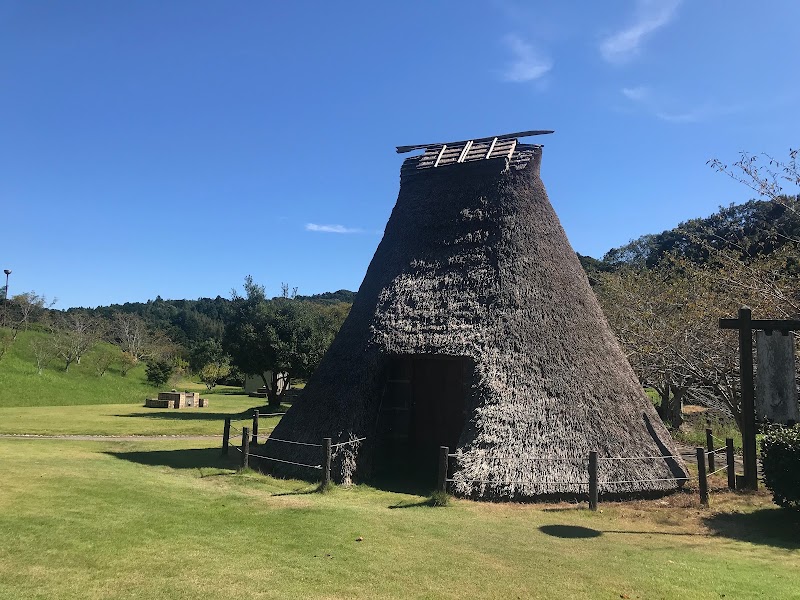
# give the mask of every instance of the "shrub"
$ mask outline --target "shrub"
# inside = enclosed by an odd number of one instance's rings
[[[766,487],[772,492],[774,502],[780,506],[795,510],[800,510],[800,424],[792,427],[773,426],[766,432],[761,443],[763,471]]]
[[[442,507],[449,506],[451,498],[449,494],[440,490],[437,490],[432,493],[428,502],[430,506],[437,507]]]
[[[171,376],[174,368],[172,361],[160,360],[156,360],[148,363],[146,369],[146,380],[156,387],[161,387],[165,385]]]

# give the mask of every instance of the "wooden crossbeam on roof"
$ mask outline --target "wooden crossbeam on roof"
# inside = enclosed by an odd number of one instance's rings
[[[451,146],[465,144],[468,142],[488,142],[494,140],[501,140],[514,139],[524,137],[554,133],[554,130],[532,130],[528,131],[517,132],[481,138],[474,138],[470,140],[453,141],[413,145],[409,146],[396,146],[396,153],[405,153],[415,150],[446,145]]]

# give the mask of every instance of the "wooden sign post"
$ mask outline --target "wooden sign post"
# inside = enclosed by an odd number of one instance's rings
[[[739,334],[741,406],[744,465],[744,479],[746,489],[757,490],[758,486],[757,470],[756,432],[754,398],[753,337],[753,330],[776,331],[786,332],[800,330],[800,321],[788,320],[752,319],[751,308],[744,306],[738,310],[738,319],[719,319],[719,325],[720,329],[737,329]]]

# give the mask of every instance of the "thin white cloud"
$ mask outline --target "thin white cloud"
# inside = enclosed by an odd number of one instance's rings
[[[636,13],[634,22],[626,28],[603,39],[600,44],[600,53],[605,60],[611,63],[623,63],[628,61],[639,53],[643,43],[648,36],[672,21],[682,0],[637,0]]]
[[[549,72],[553,66],[552,60],[538,52],[533,45],[525,41],[517,35],[509,34],[503,38],[503,42],[512,53],[513,60],[502,73],[502,78],[506,81],[517,83],[529,82],[539,79]]]
[[[348,234],[363,233],[363,230],[358,228],[350,228],[337,224],[321,224],[307,223],[305,226],[305,230],[309,231],[342,234]]]
[[[745,110],[744,105],[728,104],[720,104],[713,101],[706,101],[699,104],[689,105],[665,94],[659,95],[653,93],[647,86],[623,87],[620,92],[633,103],[639,106],[647,112],[661,120],[674,123],[693,123],[705,121]]]
[[[700,105],[681,111],[672,112],[664,111],[656,111],[655,116],[662,120],[675,123],[693,123],[705,121],[723,116],[741,112],[745,108],[740,105],[722,105],[712,102],[707,102]]]
[[[637,86],[639,87],[627,88],[627,87],[622,89],[622,94],[629,99],[633,101],[641,101],[646,99],[649,95],[649,91],[646,87],[642,86]]]

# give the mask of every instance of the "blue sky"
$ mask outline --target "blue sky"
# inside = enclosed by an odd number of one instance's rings
[[[535,140],[545,143],[542,177],[575,251],[600,258],[611,247],[752,197],[748,189],[711,170],[705,162],[713,156],[732,163],[740,150],[785,156],[800,140],[796,28],[800,20],[800,3],[790,0],[756,3],[739,0],[610,0],[606,2],[459,1],[445,2],[154,2],[49,2],[0,0],[0,219],[3,268],[11,268],[10,294],[32,290],[58,300],[57,308],[162,298],[225,297],[250,274],[276,296],[283,281],[305,294],[359,287],[397,196],[402,155],[394,154],[395,145],[463,139],[526,129],[554,129],[556,134]]]

